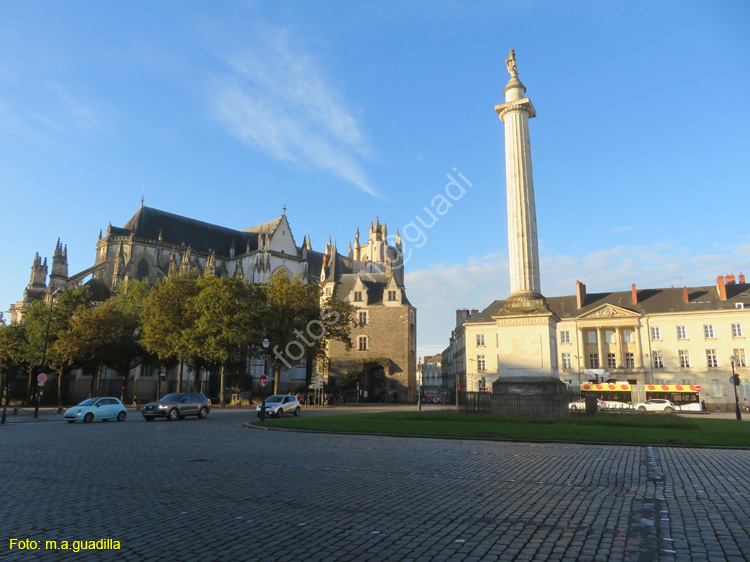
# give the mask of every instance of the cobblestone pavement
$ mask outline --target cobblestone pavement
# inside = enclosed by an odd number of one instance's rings
[[[1,461],[0,496],[0,560],[41,561],[184,559],[218,560],[425,561],[560,560],[569,561],[750,560],[750,451],[556,444],[537,444],[310,434],[249,429],[241,426],[252,414],[214,410],[207,419],[147,423],[132,413],[124,423],[21,423],[0,429]],[[72,550],[73,541],[119,540],[120,550]],[[11,539],[38,541],[36,549],[9,548]],[[56,551],[44,541],[58,541]]]

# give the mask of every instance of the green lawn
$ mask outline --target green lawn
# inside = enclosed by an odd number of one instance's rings
[[[508,439],[530,441],[560,441],[657,444],[750,447],[750,424],[731,420],[714,420],[702,418],[689,418],[666,414],[603,413],[593,417],[574,415],[565,420],[543,419],[518,419],[481,415],[463,415],[455,411],[444,410],[429,412],[394,412],[308,417],[302,416],[298,418],[266,419],[266,427],[307,430],[321,432],[334,432],[467,438]]]

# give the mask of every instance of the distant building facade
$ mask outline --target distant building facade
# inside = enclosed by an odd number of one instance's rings
[[[615,381],[644,386],[700,386],[700,397],[713,409],[734,409],[734,390],[729,381],[733,363],[743,382],[738,389],[739,397],[750,397],[747,332],[750,327],[750,285],[741,273],[736,279],[734,275],[718,276],[716,285],[709,286],[638,290],[634,284],[629,291],[587,294],[584,283],[577,282],[575,295],[546,298],[550,310],[560,318],[556,334],[558,354],[556,358],[561,380],[578,389],[589,382]],[[497,351],[500,336],[496,326],[503,301],[495,301],[483,311],[459,315],[459,322],[451,337],[451,345],[443,355],[450,354],[453,361],[451,368],[465,388],[474,391],[486,389],[503,374],[498,368]]]
[[[443,387],[442,362],[442,355],[438,354],[433,356],[425,356],[419,366],[421,371],[422,389],[422,395],[429,397],[442,397]]]

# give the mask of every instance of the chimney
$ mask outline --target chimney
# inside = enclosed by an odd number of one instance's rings
[[[456,327],[460,327],[463,323],[469,320],[469,313],[468,309],[456,309]]]
[[[634,305],[639,303],[638,302],[638,297],[635,283],[633,283],[631,287],[632,301]]]
[[[719,299],[723,301],[727,299],[726,286],[724,277],[720,275],[717,278],[717,292],[719,296]]]
[[[728,285],[732,285],[736,283],[736,279],[734,275],[735,274],[727,274],[725,278],[725,283]]]
[[[470,315],[470,319],[473,320],[477,318],[479,313],[478,309],[471,309]]]
[[[741,284],[745,284],[745,276],[744,274],[740,272],[739,277],[739,283]]]
[[[323,268],[326,268],[328,264],[328,254],[324,254],[323,257]]]
[[[585,305],[586,293],[586,285],[577,280],[576,283],[576,300],[577,308],[580,309]]]
[[[689,299],[688,290],[686,286],[684,286],[683,289],[683,295],[684,301],[685,303],[689,303]]]

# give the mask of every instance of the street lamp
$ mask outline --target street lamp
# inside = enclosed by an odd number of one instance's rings
[[[44,342],[43,355],[40,367],[44,368],[46,361],[46,354],[48,345],[48,341],[54,298],[62,292],[61,290],[57,290],[51,293],[49,312]],[[35,384],[35,400],[34,419],[38,418],[39,405],[40,399],[39,381],[37,377]]]
[[[268,366],[268,349],[270,345],[269,339],[265,338],[262,343],[262,346],[264,350],[264,373],[267,378]],[[260,413],[260,420],[262,424],[265,420],[266,411],[265,394],[265,385],[261,385],[262,393],[262,403]]]
[[[417,372],[417,393],[418,411],[421,411],[422,407],[422,384],[423,372]]]
[[[736,419],[741,422],[741,413],[739,403],[738,392],[737,388],[739,384],[739,378],[735,371],[735,356],[731,354],[730,358],[732,370],[732,383],[734,388],[736,411]]]

